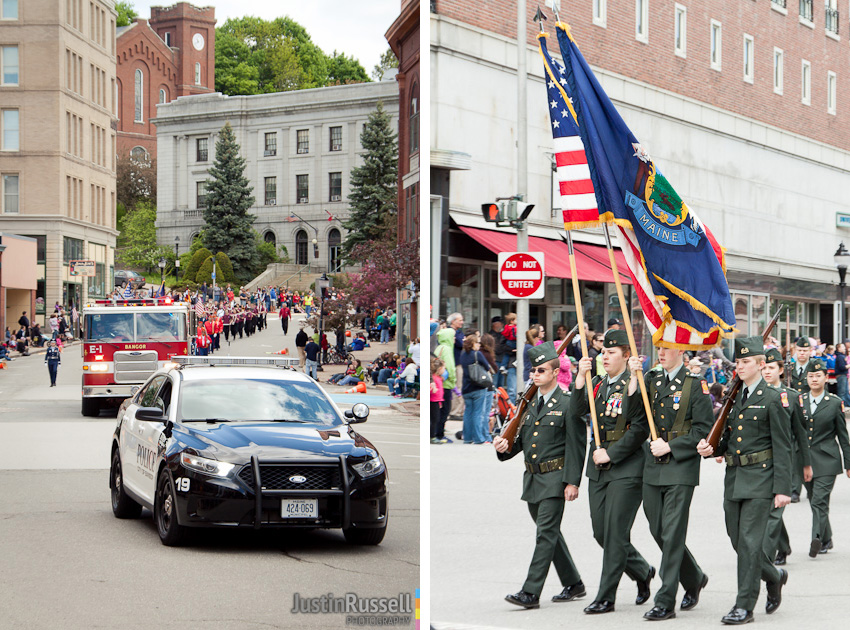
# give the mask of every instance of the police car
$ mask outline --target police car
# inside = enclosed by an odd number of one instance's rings
[[[311,378],[289,369],[293,358],[174,357],[173,363],[154,373],[120,408],[111,447],[110,483],[113,514],[118,518],[138,518],[144,506],[151,510],[163,545],[175,546],[184,542],[190,527],[300,528],[340,528],[349,544],[378,545],[387,528],[388,479],[385,464],[375,447],[349,425],[366,421],[370,409],[360,402],[343,414]]]

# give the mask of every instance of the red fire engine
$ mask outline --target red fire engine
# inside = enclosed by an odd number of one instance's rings
[[[189,306],[185,303],[172,301],[170,297],[149,299],[99,300],[85,306],[82,313],[83,336],[82,415],[97,416],[104,405],[111,404],[118,405],[133,394],[149,376],[175,356],[189,354]]]

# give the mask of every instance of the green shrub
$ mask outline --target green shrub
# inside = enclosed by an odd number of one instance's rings
[[[229,258],[225,252],[218,252],[215,256],[216,263],[218,268],[217,275],[217,280],[218,284],[231,283],[235,283],[235,277],[233,267]]]
[[[212,285],[212,280],[213,262],[214,258],[210,255],[203,263],[195,276],[195,280],[198,285],[202,285],[205,281],[208,285]]]
[[[185,270],[181,270],[187,280],[195,280],[198,272],[200,268],[207,259],[213,255],[208,249],[202,247],[195,252]]]

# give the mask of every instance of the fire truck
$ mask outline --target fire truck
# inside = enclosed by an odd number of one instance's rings
[[[174,301],[169,297],[148,299],[106,300],[94,301],[83,308],[82,321],[83,329],[82,416],[98,416],[102,407],[109,405],[118,405],[133,394],[148,377],[176,356],[189,354],[189,304]]]

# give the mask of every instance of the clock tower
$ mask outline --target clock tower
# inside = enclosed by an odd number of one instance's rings
[[[215,7],[197,7],[185,2],[180,2],[170,7],[151,7],[150,26],[172,49],[176,49],[177,76],[175,97],[193,94],[211,93],[215,91]]]

